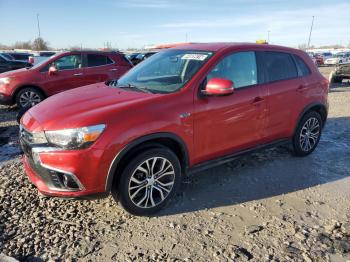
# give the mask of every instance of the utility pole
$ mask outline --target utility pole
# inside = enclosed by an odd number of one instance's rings
[[[309,35],[308,44],[308,48],[310,48],[310,44],[312,31],[313,27],[314,20],[314,16],[312,16],[312,21]]]
[[[39,18],[39,14],[37,14],[37,23],[38,29],[38,33],[39,39],[41,37],[40,30],[40,25]]]

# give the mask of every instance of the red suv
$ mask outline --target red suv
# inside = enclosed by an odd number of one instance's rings
[[[28,108],[40,102],[45,98],[63,91],[90,84],[118,78],[132,67],[131,63],[125,58],[123,54],[115,52],[82,51],[68,52],[60,53],[32,67],[4,73],[0,74],[0,104],[16,104],[21,108]]]
[[[95,84],[71,90],[47,99],[29,110],[21,119],[20,138],[24,153],[24,165],[29,178],[43,194],[64,197],[77,197],[102,193],[111,193],[129,213],[139,215],[148,215],[161,209],[175,193],[183,175],[229,161],[238,155],[255,149],[282,143],[292,143],[296,156],[307,156],[317,147],[327,116],[328,82],[319,72],[307,54],[299,50],[279,46],[252,44],[217,43],[213,44],[192,44],[162,51],[136,66],[117,81]]]

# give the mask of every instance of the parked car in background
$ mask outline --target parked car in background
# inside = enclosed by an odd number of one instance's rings
[[[7,54],[0,53],[0,73],[6,72],[9,71],[31,66],[28,62],[11,59],[11,58],[12,57]]]
[[[135,67],[116,81],[95,84],[68,91],[51,97],[29,110],[21,119],[20,140],[25,156],[23,160],[25,169],[30,179],[43,194],[64,197],[75,197],[110,193],[129,212],[136,215],[149,215],[160,210],[176,192],[183,177],[187,174],[230,161],[237,156],[257,149],[282,143],[291,143],[296,156],[305,156],[313,152],[317,146],[327,117],[328,105],[328,82],[320,73],[307,54],[300,50],[267,44],[213,43],[209,44],[194,44],[166,50],[154,55]]]
[[[322,55],[324,60],[329,59],[327,58],[332,58],[333,56],[334,55],[330,52],[324,52],[320,54]]]
[[[130,61],[135,65],[136,65],[141,62],[153,55],[157,53],[157,51],[149,51],[151,52],[146,52],[140,53],[135,57]]]
[[[141,53],[138,52],[136,53],[127,54],[126,57],[135,65],[136,64],[135,61],[136,57]]]
[[[350,79],[350,60],[349,62],[340,64],[337,64],[335,70],[330,74],[330,78],[329,79],[331,83],[340,83],[344,80],[342,79]]]
[[[132,67],[131,63],[120,53],[114,52],[84,51],[74,51],[70,52],[64,52],[56,55],[32,67],[0,74],[0,104],[12,104],[16,103],[21,108],[28,108],[40,102],[47,97],[58,93],[67,90],[81,86],[113,79],[117,79]]]
[[[325,65],[335,65],[341,63],[346,63],[350,58],[350,54],[348,53],[340,53],[336,54],[331,58],[326,59],[324,62]]]
[[[29,53],[17,52],[6,52],[17,60],[20,60],[28,62],[29,57],[33,55],[34,54]]]
[[[318,65],[317,60],[314,55],[315,54],[311,52],[307,52],[307,53],[315,65]]]
[[[1,52],[3,53],[0,53],[2,57],[8,60],[16,60],[14,57],[9,54],[5,52]]]
[[[318,53],[314,55],[314,57],[316,60],[318,66],[324,65],[324,59],[322,55],[323,54],[318,54]]]

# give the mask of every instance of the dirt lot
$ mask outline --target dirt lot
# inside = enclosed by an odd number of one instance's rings
[[[305,158],[297,158],[290,155],[287,147],[266,150],[209,170],[199,173],[183,182],[181,191],[164,211],[152,218],[132,217],[126,213],[110,198],[91,201],[83,200],[69,200],[40,197],[25,175],[20,160],[15,119],[16,109],[0,107],[0,253],[25,261],[204,261],[212,260],[232,261],[350,261],[350,82],[332,87],[329,94],[330,106],[329,118],[318,148],[313,154]],[[327,76],[331,68],[320,68]]]

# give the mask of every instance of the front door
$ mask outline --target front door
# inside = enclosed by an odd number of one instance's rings
[[[50,66],[55,66],[57,70],[56,74],[51,75],[47,74],[45,78],[45,83],[43,84],[47,93],[51,95],[64,91],[82,86],[85,84],[84,79],[84,74],[82,66],[82,59],[81,54],[75,54],[63,56],[54,61]],[[48,68],[44,69],[48,71]]]
[[[252,147],[259,143],[264,125],[266,104],[265,99],[265,95],[259,87],[258,81],[256,57],[254,51],[249,51],[245,52],[237,52],[229,55],[222,59],[212,70],[207,76],[207,80],[214,78],[222,78],[231,80],[234,84],[234,91],[232,95],[216,97],[212,96],[199,97],[195,102],[194,131],[194,141],[196,158],[194,162],[198,163]]]

